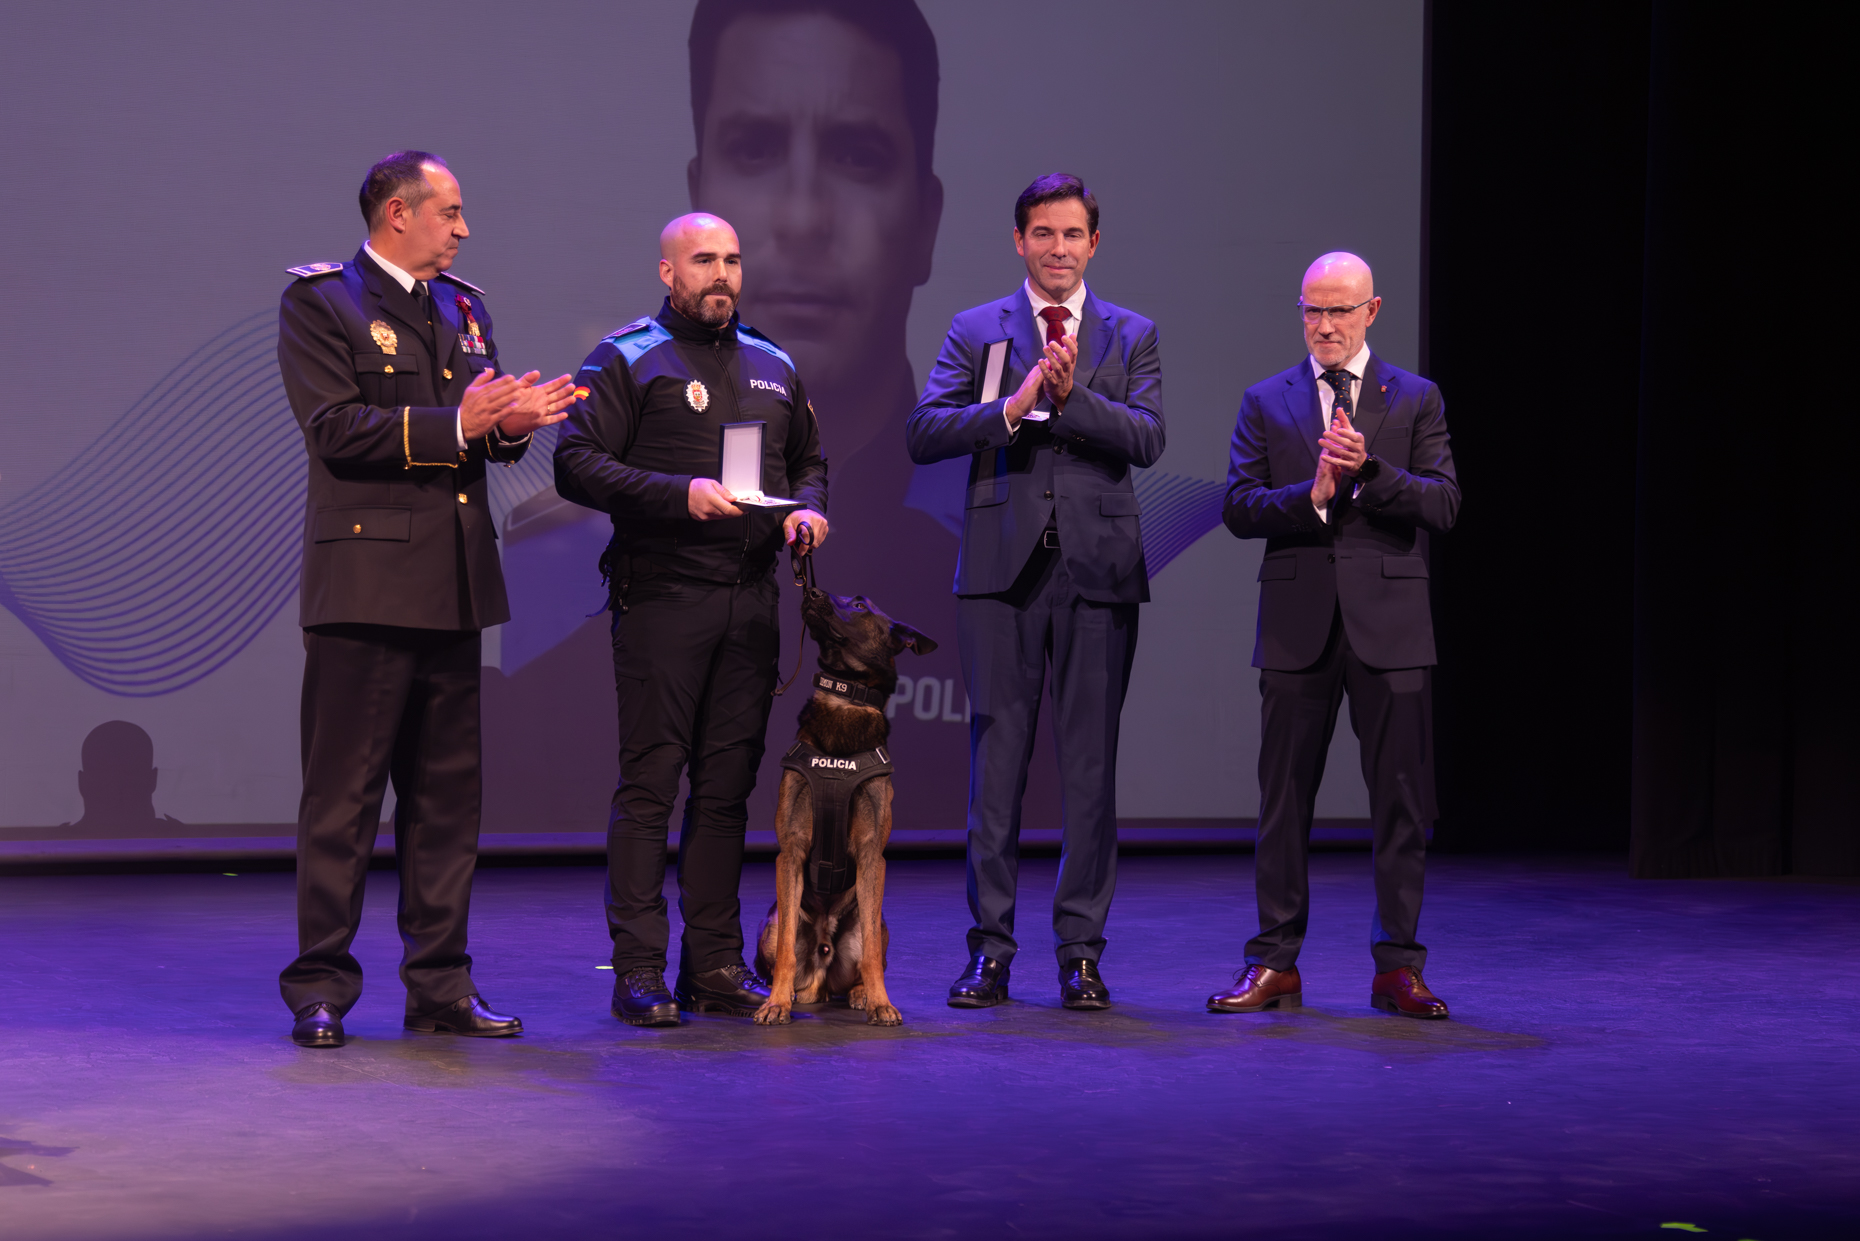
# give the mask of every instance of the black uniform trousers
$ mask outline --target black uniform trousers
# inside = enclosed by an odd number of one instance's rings
[[[1424,881],[1425,830],[1434,817],[1430,667],[1382,671],[1363,664],[1352,651],[1339,613],[1334,613],[1329,639],[1320,660],[1302,671],[1261,670],[1262,728],[1259,774],[1261,800],[1255,868],[1260,933],[1247,943],[1245,961],[1282,971],[1295,964],[1306,933],[1309,914],[1308,849],[1316,799],[1342,697],[1347,692],[1370,802],[1376,906],[1371,918],[1370,945],[1377,972],[1424,965],[1427,950],[1415,939]]]
[[[616,972],[666,966],[670,922],[663,893],[669,818],[683,772],[690,773],[678,855],[679,907],[684,924],[679,974],[699,974],[743,960],[739,887],[749,798],[764,749],[780,650],[779,589],[771,572],[750,583],[720,584],[670,575],[639,576],[630,572],[622,609],[616,611],[612,631],[619,723],[619,781],[613,797],[608,830],[607,917]]]
[[[1058,551],[1040,547],[1007,593],[958,598],[958,638],[971,707],[971,757],[967,852],[967,891],[974,924],[967,935],[969,950],[1009,963],[1018,951],[1014,933],[1021,809],[1047,666],[1051,662],[1055,741],[1062,793],[1062,853],[1052,912],[1054,950],[1061,963],[1078,957],[1099,960],[1106,944],[1104,929],[1115,885],[1117,850],[1115,771],[1120,719],[1136,645],[1139,604],[1099,603],[1079,597]]]
[[[361,918],[365,881],[377,834],[381,803],[390,777],[397,795],[394,829],[400,884],[397,924],[404,947],[401,969],[409,1015],[425,1015],[475,992],[466,945],[470,894],[477,853],[481,803],[480,676],[481,636],[478,631],[444,631],[361,624],[335,624],[308,629],[301,713],[303,787],[298,828],[297,906],[300,953],[279,978],[283,997],[293,1014],[321,1001],[346,1014],[362,991],[362,969],[350,950]]]

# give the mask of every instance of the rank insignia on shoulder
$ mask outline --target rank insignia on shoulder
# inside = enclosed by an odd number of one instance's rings
[[[461,287],[466,289],[482,298],[486,296],[485,291],[477,286],[449,272],[440,273],[440,278],[447,280]]]
[[[287,269],[287,273],[302,279],[310,278],[339,272],[343,270],[344,264],[340,262],[317,262]]]

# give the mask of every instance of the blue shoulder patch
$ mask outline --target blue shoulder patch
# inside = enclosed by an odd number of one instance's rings
[[[775,357],[788,366],[791,371],[795,369],[792,358],[765,335],[739,321],[738,328],[739,339],[745,343],[757,348]]]
[[[669,332],[652,317],[644,317],[624,326],[605,338],[606,342],[613,344],[625,359],[629,367],[637,363],[640,357],[656,346],[671,339]]]
[[[287,269],[287,273],[301,279],[306,279],[336,273],[343,270],[344,264],[340,262],[317,262]]]

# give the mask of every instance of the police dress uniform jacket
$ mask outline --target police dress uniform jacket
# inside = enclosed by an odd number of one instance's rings
[[[1381,467],[1357,492],[1355,479],[1341,478],[1326,521],[1320,519],[1309,497],[1320,450],[1318,438],[1327,429],[1310,358],[1244,392],[1233,438],[1223,521],[1237,537],[1268,539],[1259,575],[1259,614],[1253,667],[1290,671],[1310,667],[1324,653],[1334,613],[1339,611],[1351,649],[1365,664],[1391,670],[1432,666],[1436,661],[1426,565],[1417,532],[1445,533],[1454,525],[1460,500],[1440,391],[1434,383],[1393,366],[1371,353],[1351,422]]]
[[[668,298],[657,315],[632,322],[599,343],[580,369],[576,396],[557,443],[554,460],[557,491],[570,501],[611,514],[615,534],[609,553],[662,573],[719,583],[746,582],[769,575],[784,544],[782,521],[791,510],[745,507],[743,516],[700,522],[690,517],[688,488],[694,477],[721,477],[721,428],[725,423],[764,422],[762,488],[765,495],[790,498],[823,515],[827,509],[827,466],[820,450],[817,422],[790,357],[775,344],[733,317],[720,328],[708,328],[672,309]]]
[[[1010,434],[1003,407],[1042,355],[1044,336],[1023,288],[1007,297],[957,314],[906,429],[909,454],[919,465],[966,455],[972,457],[954,592],[962,597],[1007,591],[1051,525],[1057,528],[1060,554],[1080,597],[1099,602],[1146,602],[1149,595],[1131,467],[1149,467],[1161,456],[1165,444],[1158,335],[1154,322],[1087,293],[1082,311],[1073,388],[1061,413],[1045,422],[1024,421]],[[1012,340],[997,399],[982,404],[983,367],[989,342]]]
[[[348,264],[317,264],[293,270],[300,277],[282,294],[278,362],[292,411],[303,430],[309,461],[300,624],[358,623],[441,630],[478,630],[510,619],[486,485],[488,462],[515,463],[530,441],[507,441],[496,431],[458,448],[458,406],[474,376],[499,364],[482,291],[446,273],[430,281],[433,317],[363,250]]]

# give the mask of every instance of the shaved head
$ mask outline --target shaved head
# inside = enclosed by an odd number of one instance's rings
[[[719,232],[728,242],[727,248],[734,251],[739,249],[735,230],[722,218],[706,213],[689,213],[675,218],[666,224],[660,235],[661,260],[675,261],[680,253],[687,253],[705,245],[706,241],[720,240],[709,235]]]
[[[1326,370],[1342,367],[1361,351],[1368,328],[1378,313],[1381,300],[1374,294],[1373,275],[1368,263],[1355,254],[1340,251],[1323,254],[1308,267],[1304,275],[1300,296],[1307,349]],[[1315,309],[1324,311],[1314,320],[1310,317]]]
[[[661,232],[660,278],[670,291],[670,301],[674,310],[695,322],[718,330],[730,321],[741,295],[742,281],[740,246],[734,229],[719,217],[705,213],[690,213],[671,220]]]
[[[1302,288],[1306,293],[1306,304],[1331,304],[1330,298],[1314,299],[1308,295],[1314,284],[1349,295],[1349,304],[1374,297],[1373,274],[1368,264],[1356,254],[1338,251],[1322,255],[1310,265],[1304,275]]]

